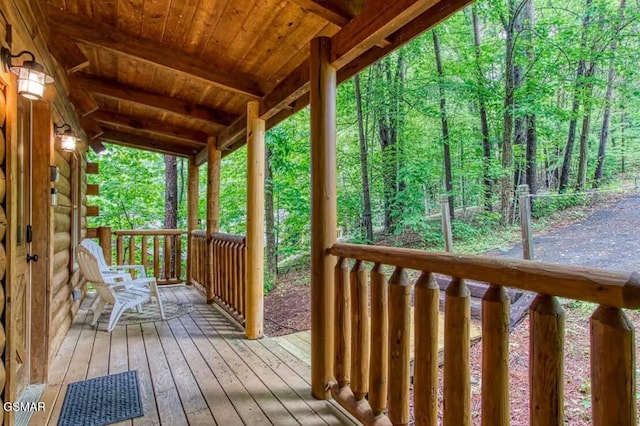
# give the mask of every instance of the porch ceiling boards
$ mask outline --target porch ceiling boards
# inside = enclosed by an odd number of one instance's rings
[[[35,413],[30,424],[57,425],[68,384],[77,381],[130,370],[138,370],[144,417],[119,423],[127,425],[136,424],[178,425],[241,424],[261,425],[266,424],[337,424],[355,425],[354,421],[332,402],[313,399],[309,391],[309,367],[269,338],[251,341],[245,340],[242,332],[215,306],[206,304],[201,294],[192,286],[160,289],[163,300],[194,304],[194,311],[174,319],[152,323],[118,325],[111,334],[104,331],[104,324],[97,330],[89,325],[91,316],[86,310],[91,300],[85,300],[83,308],[78,313],[50,369],[49,381],[40,400],[46,403],[47,410]]]
[[[242,1],[134,0],[40,0],[40,5],[49,25],[48,44],[52,53],[67,74],[69,94],[89,138],[184,156],[197,156],[201,163],[206,158],[207,136],[217,136],[217,147],[225,154],[244,144],[246,103],[252,100],[260,101],[260,115],[271,127],[308,104],[309,76],[309,42],[317,36],[332,37],[332,63],[339,71],[338,80],[343,81],[466,5],[471,0],[246,0]]]

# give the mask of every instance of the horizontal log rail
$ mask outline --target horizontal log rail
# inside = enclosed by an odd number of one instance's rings
[[[242,236],[219,233],[214,233],[209,245],[205,231],[196,230],[192,232],[194,263],[191,282],[204,290],[208,302],[214,302],[220,306],[236,320],[239,324],[244,325],[245,321],[246,299],[246,238]]]
[[[482,298],[482,425],[509,425],[509,330],[510,300],[505,287],[513,287],[538,293],[530,308],[530,424],[564,425],[563,404],[564,314],[557,297],[593,302],[599,305],[590,319],[591,339],[591,384],[593,425],[615,424],[636,425],[634,328],[621,308],[639,309],[640,305],[640,274],[628,273],[528,261],[421,251],[409,249],[336,243],[327,251],[337,257],[335,273],[334,381],[327,383],[334,399],[361,421],[367,425],[408,424],[412,413],[417,425],[438,425],[438,323],[440,292],[434,273],[449,275],[451,281],[445,292],[444,333],[443,409],[442,420],[444,425],[471,425],[470,354],[470,292],[464,280],[486,281],[490,286]],[[414,357],[416,361],[413,376],[413,414],[409,404],[411,388],[410,353],[411,326],[410,313],[412,302],[414,310]],[[409,280],[406,269],[417,270],[421,274],[415,283]],[[395,269],[389,278],[384,271],[386,265]],[[374,264],[369,271],[365,262]]]
[[[117,230],[112,233],[116,236],[116,261],[117,265],[128,264],[139,264],[143,265],[148,275],[156,277],[158,285],[178,284],[184,281],[182,274],[183,253],[182,248],[184,244],[182,240],[185,231],[177,229],[160,229],[158,230]]]

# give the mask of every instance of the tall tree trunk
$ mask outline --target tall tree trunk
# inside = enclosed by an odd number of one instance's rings
[[[447,193],[451,220],[455,219],[454,218],[453,187],[452,178],[452,172],[450,148],[450,144],[446,106],[446,100],[444,86],[444,76],[442,66],[438,36],[434,29],[432,32],[436,64],[439,80],[438,80],[440,100],[440,113],[442,133],[443,143],[445,182],[445,189]]]
[[[593,185],[594,189],[598,187],[603,177],[607,141],[609,134],[609,130],[611,114],[611,102],[613,91],[613,85],[615,81],[615,64],[614,59],[617,46],[617,40],[615,37],[611,43],[611,53],[612,57],[610,60],[607,85],[605,96],[605,106],[603,114],[603,120],[600,133],[598,153]],[[626,6],[626,0],[620,0],[619,13],[619,21],[617,26],[618,30],[622,24],[624,16],[624,10]]]
[[[516,92],[523,84],[525,79],[523,61],[515,59],[519,54],[520,49],[515,44],[515,37],[518,36],[522,38],[526,38],[526,34],[522,35],[524,27],[524,14],[516,11],[513,17],[513,35],[514,39],[513,52],[513,61],[514,65],[513,72],[513,88],[514,94],[513,99],[514,125],[514,188],[523,183],[524,183],[525,161],[525,146],[527,134],[526,121],[526,117],[521,111],[521,100],[522,96],[516,96]],[[517,203],[517,199],[513,199],[514,204]]]
[[[625,137],[624,133],[625,127],[625,121],[626,115],[624,109],[621,113],[620,126],[620,139],[621,161],[621,173],[625,173],[625,145],[624,147]]]
[[[513,24],[516,8],[514,4],[514,0],[509,0],[509,20],[502,18],[506,33],[505,46],[505,90],[503,106],[504,110],[503,115],[503,135],[501,147],[501,160],[502,172],[500,180],[501,201],[500,206],[500,223],[504,226],[510,222],[510,214],[513,189],[511,175],[513,163],[513,149],[512,144],[514,111],[514,91],[515,87],[514,74],[514,31]]]
[[[165,165],[165,206],[164,229],[176,229],[177,227],[178,206],[177,181],[177,161],[176,157],[168,155],[164,155]],[[171,253],[167,254],[171,257],[170,265],[175,265],[176,256],[175,249],[175,245],[173,245]],[[165,276],[169,277],[173,275],[173,271],[165,271]]]
[[[579,59],[578,68],[576,72],[576,77],[570,122],[569,123],[569,129],[559,181],[559,192],[564,192],[568,186],[572,154],[575,139],[578,111],[580,104],[580,97],[583,90],[585,67],[586,63],[584,59]],[[591,21],[591,10],[592,0],[586,0],[586,11],[583,19],[581,41],[581,50],[586,49],[586,37],[587,29]]]
[[[595,67],[592,62],[585,73],[585,78],[589,80],[585,84],[585,98],[581,132],[579,145],[580,149],[578,173],[576,188],[577,190],[581,190],[585,189],[589,152],[589,138],[591,118],[592,106],[591,98],[593,90],[593,82],[590,80],[593,75]]]
[[[362,99],[359,75],[354,76],[355,93],[359,136],[361,176],[363,194],[362,198],[363,202],[363,222],[366,239],[368,243],[373,243],[373,232],[371,206],[371,202],[369,185],[368,168],[367,142],[365,137],[363,116],[362,107]]]
[[[277,248],[274,203],[274,187],[272,175],[272,154],[268,145],[265,145],[265,169],[264,173],[265,185],[265,224],[266,246],[266,279],[271,285],[275,285],[277,277]]]
[[[535,113],[531,112],[531,108],[529,108],[525,115],[526,137],[525,170],[525,181],[529,186],[530,193],[534,195],[537,191],[537,175],[536,171],[537,153],[537,140],[536,117]],[[527,42],[526,53],[530,65],[536,60],[535,51],[532,34],[535,23],[534,0],[528,0],[523,10],[524,16],[524,25],[526,29],[525,38]],[[527,87],[528,98],[532,103],[535,96],[529,84]]]
[[[400,151],[397,137],[400,124],[400,115],[401,94],[404,87],[405,65],[401,50],[396,57],[396,68],[394,73],[391,69],[391,59],[387,58],[380,63],[381,77],[386,80],[387,88],[392,89],[385,93],[385,98],[378,114],[378,132],[382,153],[382,157],[384,204],[384,224],[385,232],[395,232],[398,224],[398,219],[402,214],[402,206],[398,201],[399,189],[404,185],[399,180]]]
[[[177,199],[177,161],[176,157],[168,155],[164,155],[165,165],[165,208],[164,229],[173,229],[177,228],[177,216],[178,212]]]
[[[474,38],[475,54],[475,59],[477,71],[478,102],[479,114],[482,135],[483,157],[483,173],[484,195],[484,205],[487,212],[492,212],[492,205],[493,181],[490,175],[491,155],[491,145],[489,137],[489,130],[487,116],[487,111],[484,93],[484,78],[480,61],[480,52],[481,38],[476,7],[475,3],[471,9]]]

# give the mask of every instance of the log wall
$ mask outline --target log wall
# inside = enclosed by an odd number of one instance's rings
[[[5,178],[6,164],[5,160],[6,148],[6,104],[5,89],[0,81],[0,316],[4,313],[5,301],[5,284],[6,260],[5,239],[7,223],[6,212],[5,208],[6,182]],[[4,353],[6,338],[4,322],[0,323],[0,392],[4,389],[6,376],[4,358]],[[6,398],[3,391],[0,401],[1,405]],[[3,424],[3,416],[0,416],[0,425]]]
[[[59,180],[53,184],[58,192],[58,201],[56,206],[52,207],[54,211],[54,225],[53,254],[49,314],[49,360],[55,356],[60,345],[65,336],[86,292],[86,288],[74,258],[74,247],[86,234],[86,191],[87,187],[86,168],[86,159],[84,155],[75,157],[68,153],[62,151],[56,146],[54,157],[55,164],[59,171]],[[80,289],[81,298],[75,301],[72,296],[75,289]],[[74,229],[78,229],[76,238],[73,234]]]

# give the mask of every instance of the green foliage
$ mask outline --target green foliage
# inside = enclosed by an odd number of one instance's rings
[[[552,194],[552,196],[546,197],[535,198],[532,203],[532,210],[531,214],[534,219],[539,219],[549,215],[555,212],[564,210],[571,207],[588,205],[590,197],[585,194],[563,194],[559,196],[556,196]]]

